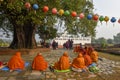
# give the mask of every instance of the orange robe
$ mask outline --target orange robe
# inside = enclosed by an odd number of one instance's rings
[[[8,63],[8,68],[9,66],[10,70],[23,69],[24,69],[25,65],[25,63],[21,57],[21,53],[20,52],[16,52],[16,54],[10,59]]]
[[[73,67],[79,69],[79,68],[83,69],[86,68],[84,59],[82,55],[82,53],[79,53],[77,58],[73,59],[72,66]]]
[[[92,60],[92,62],[97,62],[98,60],[98,55],[97,51],[92,51],[92,54],[91,52],[90,56]]]
[[[88,66],[91,64],[92,64],[92,62],[91,57],[87,54],[84,55],[85,65]]]
[[[47,69],[48,67],[48,63],[47,63],[42,55],[38,54],[34,59],[32,63],[32,69],[34,70],[38,70],[43,71]]]
[[[87,47],[85,47],[85,54],[84,55],[85,65],[88,66],[93,63],[92,62],[90,55],[88,55],[89,53],[89,48]]]
[[[59,61],[54,64],[53,68],[59,70],[65,70],[70,68],[70,63],[69,59],[68,54],[67,52],[63,52],[65,53],[60,57]]]

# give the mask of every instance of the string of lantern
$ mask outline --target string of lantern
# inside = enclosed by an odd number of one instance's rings
[[[113,23],[117,22],[120,23],[120,19],[117,20],[115,17],[110,18],[107,16],[100,16],[97,14],[91,15],[93,14],[88,14],[86,17],[89,21],[90,20],[100,21],[101,25],[104,20],[107,24],[108,21],[111,21]],[[66,15],[64,16],[71,15],[73,17],[79,17],[81,19],[85,18],[85,16],[84,13],[77,14],[77,12],[75,11],[70,12],[69,10],[64,11],[63,9],[57,10],[56,8],[52,8],[51,13],[52,11],[52,14],[56,15],[57,14],[61,15],[59,16]],[[25,5],[25,8],[29,10],[31,7],[35,10],[35,14],[36,12],[39,8],[39,5],[38,4],[34,4],[32,5],[28,2],[27,2],[23,5]],[[44,6],[43,8],[43,12],[45,12],[45,13],[49,11],[49,7],[48,6]],[[3,1],[4,0],[2,0],[2,1]]]

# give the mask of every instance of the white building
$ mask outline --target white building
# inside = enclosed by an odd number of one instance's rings
[[[58,42],[58,45],[63,45],[68,39],[72,39],[73,40],[73,44],[80,44],[81,43],[83,45],[87,44],[91,44],[91,37],[83,37],[80,35],[70,35],[66,32],[59,37],[54,38],[55,41]]]

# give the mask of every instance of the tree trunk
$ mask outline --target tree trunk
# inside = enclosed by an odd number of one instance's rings
[[[27,24],[26,22],[23,26],[19,25],[16,25],[14,22],[14,27],[13,40],[10,46],[10,48],[19,49],[25,48],[30,49],[36,48],[37,46],[36,42],[35,37],[36,26],[34,25],[29,21],[27,21]]]

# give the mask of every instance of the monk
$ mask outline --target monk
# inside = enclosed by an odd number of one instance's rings
[[[94,50],[90,53],[90,56],[92,60],[92,62],[97,62],[98,60],[98,52]]]
[[[21,69],[22,71],[25,67],[25,63],[23,59],[21,57],[21,52],[16,52],[14,56],[11,56],[13,57],[9,60],[8,65],[9,69],[10,67],[10,71],[16,70],[17,69]]]
[[[86,69],[85,63],[82,53],[79,53],[77,57],[73,59],[72,65],[72,69],[74,69],[79,70]]]
[[[88,54],[88,47],[85,47],[85,51],[83,56],[85,61],[85,64],[88,68],[90,64],[91,66],[92,62],[91,58]]]
[[[44,71],[48,68],[48,64],[45,60],[41,53],[38,53],[36,57],[34,59],[32,63],[32,69],[35,70]]]
[[[53,68],[57,70],[66,70],[70,68],[70,63],[68,53],[67,54],[66,50],[60,58],[59,61],[54,64]]]

